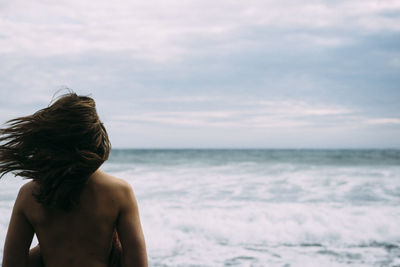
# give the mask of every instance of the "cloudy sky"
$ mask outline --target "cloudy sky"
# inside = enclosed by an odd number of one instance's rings
[[[29,114],[48,105],[54,93],[60,88],[68,87],[80,94],[89,94],[96,99],[99,112],[109,132],[114,147],[151,148],[188,147],[317,148],[400,148],[400,1],[347,0],[305,1],[269,0],[200,0],[94,1],[62,0],[54,1],[2,0],[0,4],[0,121],[4,122],[12,117]]]

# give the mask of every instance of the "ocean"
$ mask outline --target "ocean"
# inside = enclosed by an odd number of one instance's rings
[[[141,219],[147,245],[150,266],[376,266],[400,266],[400,150],[288,150],[204,149],[120,150],[114,149],[109,160],[102,166],[103,170],[128,181],[133,187],[139,206]],[[7,227],[13,204],[19,188],[25,181],[8,174],[0,183],[0,243],[4,244]]]

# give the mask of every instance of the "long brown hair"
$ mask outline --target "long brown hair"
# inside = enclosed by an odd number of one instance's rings
[[[8,121],[5,128],[0,128],[0,178],[9,172],[33,180],[39,184],[38,191],[33,194],[37,201],[48,207],[53,207],[58,209],[69,210],[78,203],[80,194],[90,175],[102,165],[108,158],[111,148],[106,129],[97,114],[94,100],[86,96],[80,96],[71,92],[60,97],[51,105],[29,116],[21,117]]]

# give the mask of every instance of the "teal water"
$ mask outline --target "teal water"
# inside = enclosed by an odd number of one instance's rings
[[[354,150],[348,149],[336,150],[286,149],[114,149],[111,154],[109,162],[124,163],[129,163],[166,164],[201,163],[213,165],[241,162],[268,163],[290,163],[297,164],[345,166],[354,165],[400,165],[400,150],[380,149],[382,150],[372,149]]]

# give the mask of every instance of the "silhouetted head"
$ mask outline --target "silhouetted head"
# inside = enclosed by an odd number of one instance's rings
[[[86,96],[79,96],[74,93],[68,93],[60,97],[48,107],[38,111],[32,115],[18,118],[8,121],[6,127],[0,130],[0,177],[11,171],[16,175],[31,179],[38,183],[39,191],[34,194],[37,201],[45,206],[68,210],[78,203],[80,194],[90,175],[100,167],[108,158],[111,147],[105,127],[98,117],[94,100]]]

